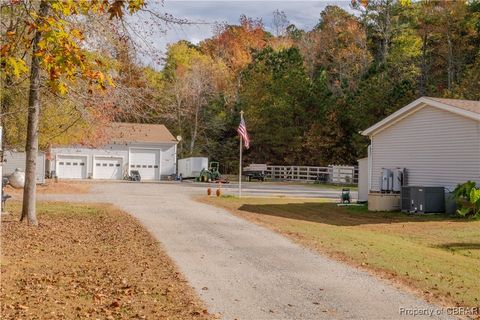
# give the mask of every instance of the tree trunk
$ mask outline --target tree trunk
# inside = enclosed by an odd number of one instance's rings
[[[389,23],[390,25],[390,17],[388,13],[386,16],[386,25],[384,31],[384,36],[383,34],[384,39],[382,41],[382,55],[381,59],[382,63],[386,63],[387,62],[387,58],[389,51],[389,44],[391,40],[391,33]]]
[[[447,71],[447,86],[448,90],[452,90],[453,74],[454,70],[453,69],[453,51],[451,38],[449,33],[447,33],[447,43],[448,47],[447,64],[448,62]]]
[[[37,225],[36,210],[36,167],[38,152],[38,128],[40,108],[40,58],[35,55],[38,50],[38,46],[43,32],[37,30],[32,43],[32,56],[30,72],[30,83],[28,107],[27,133],[26,150],[25,183],[23,198],[23,203],[21,219],[27,218],[30,225]],[[49,4],[47,0],[41,0],[40,7],[38,14],[38,23],[48,14]]]
[[[191,139],[190,144],[190,155],[192,155],[194,150],[197,134],[198,128],[198,124],[199,108],[197,103],[197,105],[195,115],[195,121],[194,125]]]
[[[427,68],[428,62],[427,51],[428,39],[428,35],[425,33],[422,38],[423,41],[422,45],[421,66],[420,68],[421,70],[420,74],[419,89],[420,96],[426,96],[428,77],[428,72]]]
[[[182,140],[178,142],[178,147],[177,156],[183,157],[183,148],[184,140],[183,133],[182,116],[181,112],[182,106],[182,99],[181,101],[179,90],[175,90],[175,104],[176,118],[178,135],[182,136]]]

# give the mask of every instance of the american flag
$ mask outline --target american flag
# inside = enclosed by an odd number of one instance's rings
[[[241,115],[241,120],[238,128],[237,129],[238,134],[243,138],[244,144],[246,149],[249,149],[250,144],[250,140],[248,135],[246,125],[243,116],[243,111]]]

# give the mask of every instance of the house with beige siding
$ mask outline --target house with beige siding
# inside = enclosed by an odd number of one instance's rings
[[[423,97],[418,99],[362,132],[362,134],[369,137],[371,141],[368,160],[368,189],[370,193],[379,192],[381,188],[380,183],[383,168],[406,168],[406,184],[413,186],[442,186],[451,191],[457,184],[471,180],[480,183],[480,101]]]

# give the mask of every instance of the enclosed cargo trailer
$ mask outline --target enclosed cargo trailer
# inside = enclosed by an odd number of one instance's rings
[[[180,176],[184,179],[194,178],[198,177],[203,169],[208,169],[208,157],[191,157],[178,160],[178,171],[177,171],[179,178]]]

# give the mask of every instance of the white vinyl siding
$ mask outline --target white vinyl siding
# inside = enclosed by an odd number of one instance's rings
[[[121,145],[111,145],[101,149],[85,148],[65,147],[61,147],[53,148],[52,152],[57,159],[59,155],[71,155],[82,156],[86,157],[86,178],[93,178],[94,169],[94,158],[105,157],[119,157],[123,159],[122,170],[124,172],[126,172],[126,164],[128,157],[128,147]],[[58,169],[57,161],[53,161],[53,164],[50,169],[56,172],[56,175],[60,177],[58,174]]]
[[[86,178],[91,178],[106,179],[111,176],[109,172],[102,170],[98,175],[95,169],[97,167],[94,159],[105,159],[109,158],[121,160],[121,173],[115,170],[114,174],[116,178],[112,177],[107,179],[121,179],[128,174],[130,169],[134,170],[135,168],[130,168],[130,165],[141,166],[142,171],[151,169],[150,172],[145,172],[145,180],[156,180],[163,179],[175,173],[176,165],[176,145],[172,143],[160,143],[156,144],[150,143],[134,143],[130,144],[110,144],[97,149],[93,148],[77,147],[57,147],[52,149],[53,156],[60,155],[68,155],[83,156],[87,157],[86,171]],[[154,150],[153,154],[149,153],[150,158],[155,157],[153,161],[131,164],[132,158],[129,150],[137,151],[140,150],[146,150],[148,154],[150,150]],[[52,161],[50,170],[57,171],[56,161]],[[147,168],[150,164],[153,168]],[[142,167],[146,164],[146,168]]]
[[[382,168],[406,168],[408,176],[408,185],[431,186],[444,186],[449,189],[453,189],[457,184],[470,180],[480,183],[480,122],[430,106],[426,106],[421,109],[407,116],[371,137],[371,154],[372,158],[371,191],[379,191],[379,181]]]
[[[176,168],[177,164],[176,157],[176,145],[174,145],[167,148],[163,148],[161,152],[161,165],[160,163],[161,173],[162,179],[166,178],[165,177],[176,173]]]
[[[8,150],[4,152],[3,166],[2,171],[3,169],[3,176],[7,176],[13,173],[17,168],[24,172],[26,163],[26,153],[24,152],[12,151]],[[45,153],[39,151],[36,166],[36,182],[40,184],[45,183],[45,164],[46,160]]]

